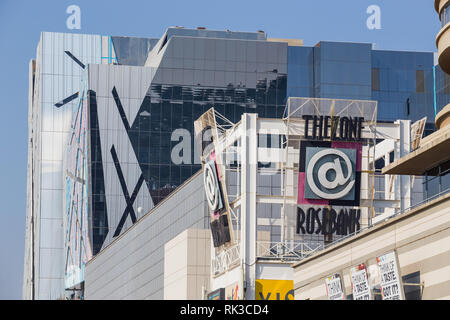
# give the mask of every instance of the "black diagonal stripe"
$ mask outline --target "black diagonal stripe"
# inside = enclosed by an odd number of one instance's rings
[[[126,184],[124,178],[123,173],[120,166],[116,151],[114,145],[113,145],[111,149],[111,153],[114,163],[119,179],[120,184],[127,204],[127,206],[123,214],[114,234],[113,237],[115,237],[119,235],[127,217],[128,216],[129,208],[128,204],[129,200],[129,196]]]
[[[115,87],[113,87],[112,92],[117,108],[120,115],[123,123],[127,132],[127,134],[130,129],[130,125],[129,124],[125,113],[119,97],[118,95]]]
[[[64,51],[65,53],[79,65],[84,69],[85,69],[85,65],[78,59],[69,51]]]
[[[55,107],[59,108],[60,107],[70,102],[78,97],[79,93],[80,92],[76,92],[76,93],[55,104]]]
[[[133,191],[131,199],[130,199],[127,186],[126,185],[117,155],[114,144],[111,149],[111,154],[114,162],[121,186],[125,199],[127,206],[124,211],[120,221],[114,233],[113,238],[119,235],[127,218],[129,213],[133,224],[136,222],[136,216],[133,207],[134,202],[141,187],[145,178],[142,173]]]
[[[129,195],[123,174],[117,155],[114,145],[113,145],[111,149],[111,154],[113,158],[114,163],[119,179],[123,192],[125,197],[129,198]]]
[[[133,205],[139,191],[144,181],[144,177],[142,173],[134,189],[131,197],[130,202],[128,205],[131,206],[130,209],[130,216],[132,220],[133,223],[137,222],[136,221],[136,217],[134,211],[133,209],[132,211],[132,205]]]

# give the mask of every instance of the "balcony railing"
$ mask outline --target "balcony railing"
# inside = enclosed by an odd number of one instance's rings
[[[391,215],[390,215],[384,219],[379,220],[377,223],[373,224],[361,229],[354,232],[327,244],[317,251],[323,250],[340,242],[350,238],[363,231],[369,229],[382,222],[387,221],[393,218],[406,213],[418,207],[436,199],[445,195],[450,192],[450,188],[448,188],[418,203],[401,211],[398,211]]]

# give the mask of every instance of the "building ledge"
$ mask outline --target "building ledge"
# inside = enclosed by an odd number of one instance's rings
[[[359,233],[346,239],[336,243],[327,248],[312,255],[298,262],[291,264],[291,267],[295,269],[296,268],[318,258],[358,240],[366,237],[372,234],[390,226],[395,224],[400,221],[421,213],[425,211],[431,207],[450,200],[450,193],[446,193],[446,194],[416,207],[404,213],[395,216],[377,224],[371,228],[363,230]]]
[[[450,126],[441,129],[427,137],[427,143],[423,144],[416,150],[390,164],[382,169],[383,174],[417,175],[423,175],[426,171],[431,169],[446,161],[450,158]]]

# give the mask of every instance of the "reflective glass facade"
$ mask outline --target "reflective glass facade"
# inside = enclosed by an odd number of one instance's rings
[[[450,102],[450,76],[441,69],[439,65],[436,65],[431,75],[427,75],[430,77],[433,76],[435,80],[434,79],[435,87],[435,97],[436,111],[438,112]]]
[[[131,132],[132,139],[137,147],[138,158],[156,204],[168,194],[165,188],[174,188],[200,169],[199,161],[192,148],[190,157],[183,156],[182,165],[175,164],[171,152],[181,140],[175,132],[185,133],[190,139],[189,145],[193,147],[193,122],[205,112],[212,107],[233,122],[238,122],[243,112],[255,112],[264,117],[274,118],[282,116],[285,107],[286,91],[286,57],[278,54],[286,51],[287,45],[258,41],[251,41],[216,39],[194,39],[174,37],[169,43],[161,65],[148,91]]]
[[[108,66],[89,65],[89,97],[91,132],[91,186],[92,237],[94,254],[105,247],[145,213],[201,168],[194,145],[193,122],[212,106],[232,122],[238,122],[242,113],[255,112],[264,117],[281,118],[285,107],[287,83],[287,44],[258,40],[264,34],[258,33],[251,34],[239,33],[233,39],[233,33],[213,32],[215,37],[203,37],[181,36],[169,30],[153,48],[157,55],[149,55],[145,68],[118,65]],[[119,61],[123,58],[116,53]]]
[[[319,42],[315,47],[288,47],[288,61],[287,96],[374,100],[378,101],[378,121],[394,121],[398,119],[409,119],[415,121],[427,116],[427,132],[433,131],[435,114],[450,100],[450,91],[445,89],[448,82],[440,68],[433,65],[433,53],[378,50],[373,50],[371,44],[324,42]]]
[[[115,55],[107,49],[111,38],[107,36],[54,33],[42,32],[36,52],[36,58],[32,63],[33,67],[30,71],[29,122],[30,127],[28,148],[29,156],[27,176],[27,218],[24,266],[23,299],[60,299],[64,292],[65,266],[68,250],[65,244],[69,231],[63,227],[70,218],[66,214],[64,203],[66,198],[65,189],[64,161],[74,113],[78,110],[83,70],[88,63],[99,64],[115,60]]]

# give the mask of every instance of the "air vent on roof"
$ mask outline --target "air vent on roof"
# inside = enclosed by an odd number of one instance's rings
[[[203,27],[197,27],[198,30],[204,30],[207,28]]]
[[[258,33],[266,33],[262,30],[258,30]]]

